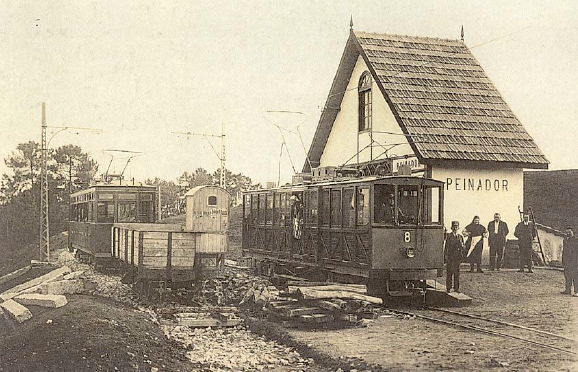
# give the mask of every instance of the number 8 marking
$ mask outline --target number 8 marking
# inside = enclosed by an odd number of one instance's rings
[[[411,233],[408,231],[407,230],[404,234],[404,240],[407,244],[408,243],[411,241]]]

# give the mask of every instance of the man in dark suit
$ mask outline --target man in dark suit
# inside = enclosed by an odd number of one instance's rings
[[[527,264],[529,273],[533,273],[532,266],[532,246],[533,240],[536,235],[536,232],[533,223],[529,221],[529,217],[528,214],[523,214],[523,221],[516,226],[514,234],[518,240],[519,251],[520,255],[520,267],[519,272],[524,272],[524,268]]]
[[[444,250],[444,256],[447,264],[446,269],[447,276],[446,279],[446,289],[449,294],[452,288],[452,277],[453,279],[453,287],[454,291],[459,293],[459,272],[460,264],[463,260],[464,240],[463,236],[457,233],[459,226],[459,221],[452,221],[451,229],[452,231],[446,235]]]
[[[564,294],[572,294],[572,285],[574,288],[574,296],[578,296],[578,287],[577,289],[578,281],[578,238],[574,235],[572,227],[568,227],[566,230],[567,235],[563,242],[562,262],[564,267],[565,285],[565,291],[561,292]]]
[[[489,222],[487,229],[489,233],[488,241],[489,245],[490,265],[490,272],[495,270],[500,271],[504,250],[506,242],[506,236],[508,235],[509,231],[507,224],[503,221],[501,221],[499,213],[494,213],[494,220]]]

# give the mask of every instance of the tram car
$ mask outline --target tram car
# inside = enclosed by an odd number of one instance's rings
[[[421,293],[425,290],[425,280],[432,279],[443,275],[443,182],[425,178],[406,176],[374,176],[355,179],[332,180],[273,189],[264,189],[246,192],[243,197],[243,255],[251,258],[252,265],[260,272],[286,278],[307,276],[316,280],[367,284],[368,293],[383,296],[400,296]]]
[[[69,248],[72,252],[75,248],[77,256],[96,265],[106,265],[111,259],[111,228],[114,223],[134,224],[139,223],[156,223],[156,218],[158,195],[158,189],[154,186],[111,184],[97,184],[70,195]]]

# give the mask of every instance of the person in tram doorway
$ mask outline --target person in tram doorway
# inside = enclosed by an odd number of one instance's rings
[[[293,229],[293,237],[296,239],[301,239],[302,234],[303,216],[303,205],[301,201],[297,195],[293,195],[290,197],[291,213]]]
[[[464,234],[467,235],[466,247],[467,247],[466,261],[470,263],[470,272],[474,272],[474,266],[477,265],[477,273],[483,273],[481,266],[481,262],[483,247],[483,238],[487,235],[487,231],[485,227],[480,224],[480,217],[475,215],[471,223],[465,227]]]
[[[572,228],[567,226],[566,233],[567,235],[563,242],[562,262],[564,269],[565,285],[565,289],[561,294],[572,294],[572,286],[574,290],[574,296],[578,296],[578,237],[575,236]]]
[[[451,228],[451,232],[446,235],[444,250],[444,256],[446,263],[446,291],[450,294],[452,287],[452,278],[453,280],[453,290],[458,293],[460,292],[459,287],[459,273],[460,265],[463,259],[464,239],[462,235],[458,233],[459,225],[459,221],[452,221]]]
[[[494,216],[494,220],[490,221],[488,225],[488,231],[489,235],[488,237],[490,261],[490,272],[495,270],[500,271],[502,259],[506,242],[506,236],[510,233],[507,224],[503,221],[501,221],[500,214],[495,212]]]
[[[536,235],[536,232],[533,223],[529,221],[529,215],[524,213],[523,217],[523,221],[517,224],[514,234],[518,240],[519,251],[520,261],[520,267],[519,272],[524,272],[525,266],[528,266],[528,272],[533,274],[532,265],[532,249],[533,240]]]

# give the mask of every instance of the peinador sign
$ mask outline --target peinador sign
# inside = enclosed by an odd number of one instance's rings
[[[473,178],[447,177],[445,182],[446,186],[446,190],[465,191],[508,191],[508,179]]]

